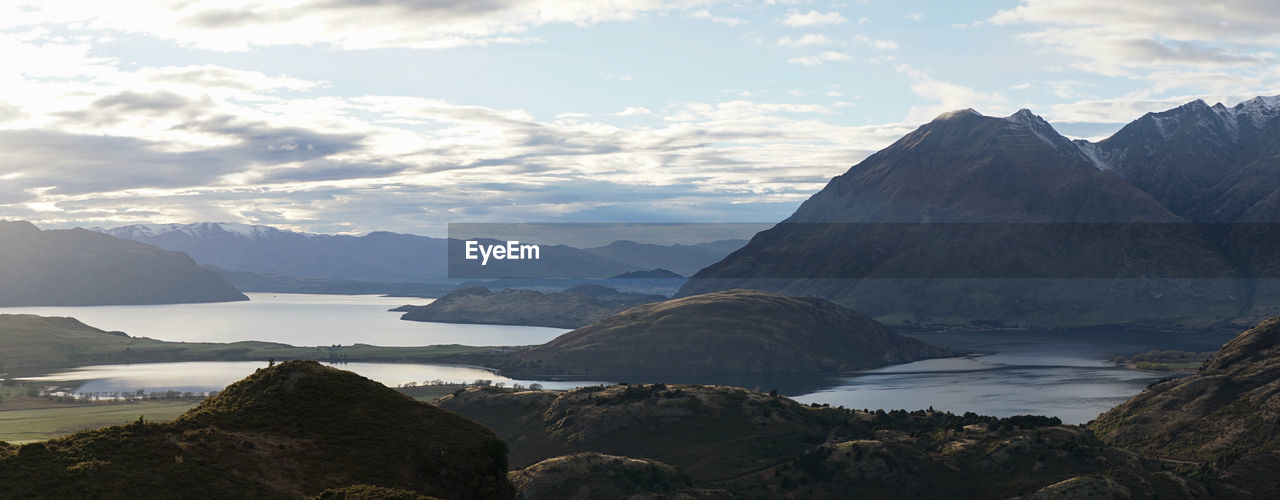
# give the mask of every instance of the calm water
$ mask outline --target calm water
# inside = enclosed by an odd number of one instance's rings
[[[24,379],[65,386],[77,393],[118,392],[131,392],[142,390],[147,393],[170,391],[201,393],[218,390],[267,366],[268,362],[182,362],[178,363],[152,363],[125,365],[103,365],[82,367],[73,370]],[[592,381],[579,381],[573,382],[528,380],[517,381],[479,368],[459,366],[427,364],[377,363],[344,363],[330,365],[342,369],[352,371],[389,386],[396,386],[411,382],[422,383],[437,381],[452,383],[464,383],[482,379],[507,383],[519,382],[526,385],[535,382],[542,383],[545,389],[566,389],[604,383]]]
[[[913,335],[927,342],[974,354],[966,357],[925,361],[836,376],[719,377],[715,378],[644,380],[633,376],[628,382],[720,383],[764,390],[775,389],[804,403],[822,403],[853,408],[913,409],[932,408],[960,413],[967,411],[1003,417],[1019,414],[1055,415],[1070,423],[1084,423],[1135,394],[1162,376],[1113,367],[1107,360],[1155,349],[1213,351],[1232,335],[1149,333],[1105,331],[1081,332],[1000,331],[994,332]],[[444,344],[489,345],[526,345],[543,343],[566,331],[548,328],[407,322],[385,309],[405,303],[425,304],[427,300],[362,296],[251,294],[252,302],[149,306],[7,308],[0,312],[72,316],[99,328],[172,341],[211,341],[266,340],[298,345],[365,344],[397,346]],[[214,362],[94,366],[46,376],[42,379],[78,386],[77,392],[176,391],[202,392],[220,389],[264,364],[253,362]],[[440,365],[349,363],[341,366],[389,385],[435,380],[467,382],[479,379],[523,383],[477,368]],[[537,381],[550,389],[597,384],[593,381],[568,382]]]
[[[961,358],[938,359],[893,366],[827,379],[818,383],[824,387],[805,391],[794,399],[807,403],[826,403],[854,408],[917,409],[932,407],[957,413],[968,411],[1002,417],[1023,414],[1037,414],[1057,416],[1067,423],[1084,423],[1140,392],[1150,383],[1168,375],[1139,372],[1114,366],[1107,361],[1118,355],[1127,356],[1155,349],[1169,349],[1201,352],[1214,350],[1231,338],[1231,334],[1182,334],[1103,331],[1083,332],[1048,332],[1005,331],[995,332],[912,335],[927,342],[962,351],[982,354]]]
[[[394,298],[366,295],[327,295],[248,293],[251,301],[203,304],[124,306],[0,308],[0,313],[70,316],[99,329],[122,331],[130,335],[169,341],[205,342],[266,341],[306,346],[362,343],[383,346],[416,346],[450,344],[475,345],[534,345],[544,343],[567,331],[563,329],[496,325],[468,325],[403,321],[400,313],[386,311],[403,304],[425,305],[432,299]]]

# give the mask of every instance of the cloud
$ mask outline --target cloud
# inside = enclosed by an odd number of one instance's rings
[[[599,218],[730,220],[778,220],[833,176],[910,130],[907,125],[846,126],[824,121],[839,105],[768,102],[761,93],[711,102],[677,102],[660,109],[630,105],[611,115],[563,114],[545,121],[522,109],[507,109],[419,97],[386,95],[321,95],[327,83],[216,66],[145,66],[92,56],[71,42],[38,33],[24,40],[0,38],[32,61],[42,61],[41,77],[0,73],[6,89],[25,98],[0,105],[0,217],[28,219],[51,227],[113,225],[150,221],[221,220],[280,224],[313,231],[422,230],[449,220],[563,220]],[[842,61],[848,56],[834,52],[817,57]]]
[[[1275,60],[1270,50],[1280,42],[1280,34],[1274,28],[1280,24],[1280,3],[1243,0],[1229,0],[1218,2],[1180,2],[1176,5],[1157,0],[1139,0],[1127,2],[1108,2],[1100,0],[1022,0],[1018,7],[997,12],[985,22],[995,25],[1030,26],[1034,29],[1019,36],[1024,40],[1042,45],[1071,58],[1077,69],[1113,76],[1130,76],[1152,68],[1195,67],[1203,68],[1253,66]]]
[[[795,48],[811,46],[822,46],[831,44],[834,41],[822,34],[807,34],[794,38],[787,36],[783,36],[777,40],[777,44],[784,47]]]
[[[929,121],[942,113],[959,109],[972,108],[989,115],[1005,115],[1009,110],[1006,98],[998,92],[982,92],[966,86],[935,79],[926,71],[914,68],[906,64],[901,64],[895,69],[900,73],[904,74],[912,81],[911,90],[917,96],[932,103],[922,106],[912,106],[908,112],[907,122],[916,123]]]
[[[0,29],[55,24],[73,24],[90,29],[129,34],[144,34],[190,46],[223,51],[240,51],[255,47],[291,45],[323,45],[346,49],[364,49],[393,47],[427,49],[504,44],[535,43],[540,39],[524,35],[530,28],[552,24],[588,25],[606,22],[629,21],[652,15],[703,8],[716,0],[475,0],[471,1],[355,0],[296,0],[285,3],[266,3],[243,0],[195,0],[177,3],[161,0],[135,0],[123,3],[54,0],[0,7]],[[734,24],[733,18],[710,18],[714,21]]]
[[[869,46],[881,51],[895,50],[899,48],[898,44],[892,40],[880,39],[872,39],[864,35],[859,34],[854,37],[854,41],[862,45]]]
[[[826,51],[819,54],[788,59],[788,63],[804,65],[805,66],[818,66],[828,62],[846,62],[852,59],[850,55],[846,53],[834,51]]]
[[[716,23],[724,24],[731,27],[746,23],[745,19],[730,17],[725,17],[713,15],[709,10],[703,9],[691,13],[690,16],[697,19],[707,20]]]
[[[822,13],[815,10],[811,10],[806,13],[794,11],[782,19],[781,23],[787,26],[794,27],[804,27],[826,25],[833,25],[846,23],[847,19],[838,12],[832,12]]]

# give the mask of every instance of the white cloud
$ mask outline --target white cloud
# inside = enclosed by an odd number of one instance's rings
[[[923,14],[919,13],[909,13],[903,16],[905,19],[913,21],[921,21],[923,18]]]
[[[859,34],[854,37],[854,41],[862,45],[869,46],[882,51],[895,50],[899,48],[897,43],[891,40],[883,39],[872,39],[864,35]]]
[[[717,0],[495,0],[452,2],[419,2],[344,0],[294,0],[278,4],[246,0],[194,0],[176,3],[164,0],[134,0],[130,2],[104,2],[89,0],[52,0],[36,3],[18,3],[0,7],[0,29],[55,23],[132,34],[143,34],[211,50],[238,51],[256,47],[288,45],[326,45],[346,49],[363,49],[393,47],[429,49],[500,44],[537,43],[540,39],[525,34],[530,28],[550,24],[590,25],[603,22],[628,21],[651,15],[700,8]],[[729,17],[715,21],[733,23]]]
[[[624,117],[630,116],[647,115],[653,114],[650,110],[644,107],[630,106],[619,112],[611,114],[611,116]]]
[[[708,9],[691,12],[690,16],[696,19],[706,20],[717,23],[724,24],[731,27],[746,23],[745,19],[730,17],[725,17],[713,15]]]
[[[777,45],[785,47],[796,48],[810,46],[824,46],[833,43],[833,40],[822,34],[807,34],[794,38],[787,36],[783,36],[777,40]]]
[[[783,25],[794,27],[803,27],[825,25],[832,25],[846,23],[847,19],[843,15],[838,12],[830,12],[824,13],[813,10],[806,13],[792,12],[781,21]]]
[[[682,102],[661,110],[631,106],[605,117],[563,112],[547,122],[521,109],[503,109],[418,97],[378,95],[331,96],[324,82],[217,66],[143,66],[90,56],[81,46],[36,35],[24,40],[0,37],[12,54],[24,54],[43,75],[60,75],[54,80],[27,75],[15,67],[0,68],[0,87],[25,99],[3,103],[0,123],[0,217],[28,219],[47,226],[112,225],[140,222],[220,220],[282,224],[313,231],[388,229],[410,231],[448,220],[618,220],[619,213],[643,220],[676,213],[703,220],[770,220],[782,216],[836,174],[910,130],[906,125],[844,126],[825,122],[835,107],[733,98],[724,102]],[[653,116],[642,124],[621,125],[627,117]]]
[[[969,87],[933,78],[928,72],[903,64],[895,69],[912,80],[911,89],[914,94],[931,103],[921,106],[910,107],[906,121],[910,123],[928,122],[942,113],[959,109],[973,108],[985,114],[994,115],[1006,114],[1010,111],[1007,98],[997,92],[982,92]]]
[[[1160,0],[1139,0],[1123,2],[1096,0],[1022,0],[1018,7],[997,12],[986,21],[995,25],[1032,25],[1033,30],[1022,35],[1022,39],[1045,46],[1069,57],[1077,69],[1113,76],[1131,76],[1150,69],[1233,67],[1254,67],[1275,61],[1271,49],[1280,44],[1280,33],[1274,28],[1280,24],[1280,3],[1245,0],[1228,0],[1216,2],[1178,2],[1174,4]]]
[[[828,62],[846,62],[852,60],[851,56],[846,53],[834,51],[826,51],[819,54],[788,59],[787,63],[798,64],[806,66],[818,66]]]

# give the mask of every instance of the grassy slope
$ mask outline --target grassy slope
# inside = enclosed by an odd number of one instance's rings
[[[509,444],[512,468],[526,467],[541,460],[574,453],[591,452],[661,461],[688,474],[698,487],[724,489],[740,498],[845,498],[851,496],[870,498],[1004,498],[1031,494],[1056,482],[1102,477],[1128,489],[1132,497],[1188,498],[1204,493],[1200,485],[1161,471],[1164,464],[1140,458],[1124,450],[1104,446],[1086,430],[1044,417],[1014,417],[1003,419],[967,414],[963,416],[924,411],[867,412],[803,406],[789,399],[729,387],[678,385],[586,387],[563,393],[512,392],[495,389],[471,389],[440,400],[438,404],[489,426]]]
[[[181,498],[190,496],[194,485],[203,498],[295,498],[315,495],[327,489],[366,484],[409,490],[425,495],[452,498],[511,498],[515,495],[506,478],[505,446],[488,430],[453,413],[433,408],[358,375],[306,361],[291,361],[260,370],[170,422],[132,424],[78,433],[46,442],[16,446],[0,443],[0,498],[21,498],[35,491],[52,498]]]

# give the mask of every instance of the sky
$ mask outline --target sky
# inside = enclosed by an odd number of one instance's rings
[[[1069,0],[946,1],[482,0],[99,1],[19,0],[0,3],[0,217],[31,221],[44,228],[111,227],[139,223],[239,222],[312,232],[357,234],[377,230],[442,235],[448,222],[769,222],[781,220],[834,176],[944,111],[967,108],[998,117],[1028,107],[1070,137],[1100,140],[1135,118],[1199,98],[1231,105],[1255,95],[1280,95],[1280,3],[1268,1]]]

